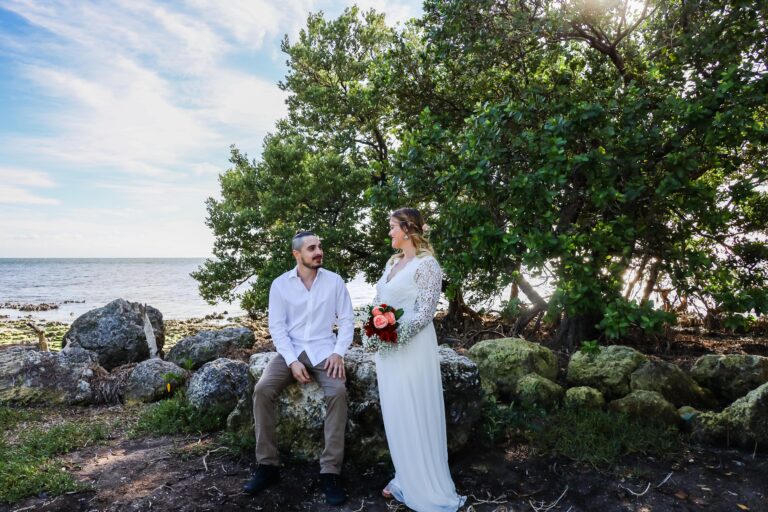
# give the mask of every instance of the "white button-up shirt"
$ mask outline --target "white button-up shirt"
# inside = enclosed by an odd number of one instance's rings
[[[353,310],[350,296],[342,278],[336,273],[320,268],[311,287],[308,291],[298,274],[298,266],[273,280],[269,296],[268,327],[277,351],[284,359],[288,366],[298,359],[299,354],[304,351],[312,364],[316,365],[334,353],[343,357],[353,340],[354,324]],[[333,332],[334,324],[338,324],[338,337]]]

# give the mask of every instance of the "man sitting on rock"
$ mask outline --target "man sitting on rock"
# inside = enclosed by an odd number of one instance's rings
[[[323,253],[320,240],[313,232],[301,231],[292,238],[292,252],[298,265],[274,280],[270,288],[269,303],[269,330],[278,354],[268,364],[254,389],[253,404],[256,444],[255,449],[257,468],[253,476],[244,486],[244,491],[251,494],[259,493],[279,480],[275,402],[279,393],[294,381],[304,385],[314,378],[324,391],[326,410],[324,430],[325,446],[320,461],[320,483],[329,505],[341,505],[346,499],[346,493],[339,481],[343,459],[345,428],[347,420],[347,399],[343,358],[353,339],[354,321],[351,300],[343,280],[338,274],[322,269]],[[333,333],[334,323],[338,325],[338,336]]]

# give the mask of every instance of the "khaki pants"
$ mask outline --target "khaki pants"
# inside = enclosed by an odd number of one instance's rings
[[[276,420],[275,401],[280,392],[292,383],[296,382],[283,357],[279,354],[269,362],[254,389],[253,396],[253,412],[256,443],[255,452],[257,464],[275,465],[279,464],[276,440]],[[313,367],[304,351],[299,356],[299,361],[305,365],[309,374],[323,389],[326,407],[326,414],[324,426],[325,447],[320,459],[321,473],[340,474],[343,462],[345,429],[347,420],[347,399],[345,379],[331,378],[323,368],[325,360]]]

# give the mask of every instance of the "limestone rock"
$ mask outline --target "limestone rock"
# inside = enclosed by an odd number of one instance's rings
[[[0,403],[35,404],[74,404],[83,405],[99,403],[99,398],[94,386],[94,380],[107,372],[97,364],[95,355],[81,348],[74,348],[65,353],[59,352],[42,352],[30,347],[11,347],[0,351]]]
[[[245,396],[249,390],[248,367],[246,363],[225,358],[219,358],[202,366],[190,379],[187,391],[187,397],[190,404],[207,412],[215,413],[228,414],[234,409],[241,397]]]
[[[209,331],[201,331],[192,336],[185,337],[172,347],[165,359],[180,366],[187,367],[185,361],[190,361],[193,369],[199,369],[203,364],[224,356],[231,348],[249,348],[253,345],[254,339],[253,333],[250,329],[240,327]]]
[[[648,357],[629,347],[618,345],[611,345],[600,349],[598,354],[578,352],[574,353],[569,363],[567,373],[567,381],[577,386],[588,386],[598,389],[607,399],[623,397],[630,392],[630,382],[632,374]]]
[[[765,383],[734,402],[720,413],[711,412],[699,414],[693,418],[693,435],[697,440],[711,442],[725,442],[734,443],[751,448],[756,444],[762,446],[768,446],[768,383]]]
[[[63,344],[65,348],[71,345],[78,346],[96,353],[100,364],[108,370],[124,364],[143,361],[149,357],[150,353],[144,327],[144,320],[139,303],[129,302],[123,299],[116,299],[103,307],[92,310],[82,315],[75,320],[64,337]],[[162,315],[157,309],[147,305],[147,312],[156,340],[157,347],[160,352],[164,344],[164,329]]]
[[[700,385],[713,391],[716,395],[727,403],[745,395],[768,381],[768,357],[738,354],[718,355],[711,354],[700,357],[694,364],[691,370],[691,375]]]
[[[563,388],[554,382],[533,372],[522,377],[517,381],[515,395],[516,400],[525,406],[530,407],[536,405],[548,410],[552,409],[562,400],[564,393]]]
[[[650,358],[645,361],[631,374],[630,384],[631,390],[640,390],[655,391],[661,394],[669,401],[678,407],[685,405],[693,405],[708,408],[716,407],[717,402],[711,391],[704,389],[686,373],[676,365],[656,358]]]
[[[375,365],[373,355],[358,348],[351,348],[344,357],[347,380],[348,408],[348,420],[345,446],[346,458],[360,462],[372,462],[386,460],[388,453],[378,396]],[[292,384],[281,393],[277,401],[278,420],[277,435],[280,448],[298,457],[316,461],[323,449],[323,424],[325,416],[325,406],[322,389],[313,381],[305,385]],[[449,449],[456,450],[466,445],[473,429],[480,417],[480,385],[477,367],[467,358],[459,355],[449,348],[440,346],[439,352],[444,391]],[[239,401],[237,407],[228,418],[228,428],[239,432],[243,435],[253,435],[253,422],[251,404],[252,388],[275,353],[258,353],[251,356],[249,368],[250,385],[248,395]]]
[[[624,397],[613,401],[608,405],[612,410],[624,413],[633,418],[645,421],[651,421],[656,420],[669,425],[677,425],[680,421],[677,409],[660,394],[654,391],[636,390]]]
[[[566,390],[564,402],[566,407],[576,409],[599,409],[603,407],[605,403],[605,400],[602,393],[597,389],[586,386],[578,386]]]
[[[486,340],[475,344],[469,351],[468,355],[478,366],[483,387],[488,392],[503,400],[509,400],[514,397],[518,380],[529,373],[534,373],[550,380],[556,379],[558,369],[556,357],[552,351],[542,345],[519,338],[501,338],[503,339]]]
[[[186,382],[189,376],[188,372],[173,363],[154,358],[141,362],[135,366],[128,380],[124,396],[125,400],[131,402],[153,402],[171,396],[177,388],[182,387]],[[171,392],[168,391],[167,384],[171,384]]]

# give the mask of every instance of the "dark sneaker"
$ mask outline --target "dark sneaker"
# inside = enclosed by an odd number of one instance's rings
[[[344,489],[341,485],[341,479],[339,475],[327,473],[320,474],[320,485],[322,490],[326,497],[327,504],[337,506],[342,504],[346,501],[347,497],[346,491]]]
[[[248,494],[255,495],[263,491],[280,480],[279,471],[279,467],[268,465],[259,465],[251,478],[243,487],[243,492]]]

